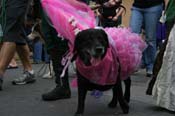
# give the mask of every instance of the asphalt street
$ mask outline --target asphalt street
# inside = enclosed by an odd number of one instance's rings
[[[42,101],[41,96],[42,94],[50,90],[55,87],[54,79],[42,79],[38,72],[42,66],[42,64],[33,65],[34,71],[35,69],[36,77],[37,81],[35,83],[26,85],[21,85],[15,86],[11,84],[12,80],[22,75],[22,69],[21,65],[18,69],[13,69],[7,70],[3,87],[3,91],[0,92],[0,116],[73,116],[76,110],[77,106],[77,88],[72,88],[72,95],[71,99],[52,101],[48,102]],[[91,96],[89,92],[86,101],[85,111],[84,116],[174,116],[175,114],[164,109],[156,106],[155,102],[151,96],[145,95],[145,91],[147,86],[147,84],[150,78],[145,77],[144,70],[141,70],[132,75],[132,89],[131,94],[130,111],[127,115],[122,114],[120,107],[118,106],[114,109],[108,109],[107,105],[111,99],[112,96],[111,91],[104,92],[102,97],[97,99]],[[46,70],[42,72],[47,72]],[[72,79],[70,77],[70,82]]]

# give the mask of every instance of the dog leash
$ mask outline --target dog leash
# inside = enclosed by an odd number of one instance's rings
[[[68,68],[69,64],[70,65],[72,57],[73,57],[73,52],[72,54],[69,50],[64,57],[62,59],[61,63],[64,67],[60,76],[62,79],[64,77],[65,73]]]

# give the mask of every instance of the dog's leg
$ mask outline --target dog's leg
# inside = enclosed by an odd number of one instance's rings
[[[84,86],[86,85],[84,85],[79,82],[80,81],[78,78],[78,105],[77,112],[76,110],[75,116],[83,116],[84,108],[85,104],[85,100],[87,92],[87,90]]]
[[[129,104],[130,100],[130,92],[131,84],[131,80],[129,76],[126,80],[124,80],[125,87],[125,91],[124,96],[125,99]]]
[[[122,88],[121,80],[119,79],[118,78],[117,83],[114,87],[115,88],[116,86],[116,91],[118,100],[124,114],[127,114],[129,111],[129,107],[127,102],[124,98]]]
[[[115,87],[114,86],[112,90],[113,92],[113,96],[111,101],[108,105],[109,108],[115,108],[117,105],[117,101],[118,103],[117,99],[118,101],[117,94],[117,88]]]

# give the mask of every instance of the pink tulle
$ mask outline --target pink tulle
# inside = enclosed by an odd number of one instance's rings
[[[120,61],[121,65],[121,76],[123,80],[127,78],[127,76],[131,75],[132,73],[138,69],[141,62],[142,53],[144,49],[145,49],[147,45],[146,44],[141,38],[138,34],[132,33],[130,29],[126,28],[105,28],[105,32],[109,35],[109,39],[112,39],[113,45],[117,53],[116,53]],[[112,41],[110,40],[109,40],[110,42]]]
[[[69,39],[71,49],[74,43],[75,33],[78,33],[74,31],[82,30],[95,27],[95,20],[93,11],[85,4],[76,0],[41,0],[42,6],[44,10],[48,16],[50,18],[51,22],[58,33],[59,35],[67,39]]]
[[[116,60],[118,56],[120,62],[121,68],[121,73],[120,77],[124,80],[138,68],[140,64],[143,50],[146,48],[146,45],[139,35],[133,33],[127,28],[106,28],[104,29],[107,34],[109,38],[111,48],[109,48],[107,54],[100,64],[95,67],[87,67],[86,68],[79,58],[76,62],[76,65],[81,74],[88,79],[94,83],[102,85],[113,84],[115,83],[117,79],[116,78],[118,74],[118,64]],[[60,36],[62,36],[66,38],[70,43],[70,51],[72,51],[73,46],[76,33],[79,31],[90,28],[94,28],[95,26],[95,19],[93,11],[85,4],[77,1],[78,0],[41,0],[43,8],[50,19],[54,27]]]

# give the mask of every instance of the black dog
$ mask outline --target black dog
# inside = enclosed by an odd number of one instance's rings
[[[108,48],[110,47],[109,44],[107,34],[101,29],[86,29],[88,30],[84,30],[78,33],[75,40],[74,49],[74,54],[73,60],[77,60],[78,58],[82,61],[84,65],[88,66],[95,65],[92,63],[94,63],[92,59],[98,59],[97,62],[103,59],[104,58]],[[85,99],[87,91],[90,91],[95,89],[97,90],[104,91],[112,88],[113,92],[113,96],[112,101],[107,105],[111,108],[117,107],[116,106],[118,100],[124,114],[129,112],[129,108],[128,103],[130,100],[130,90],[131,82],[130,78],[129,78],[123,82],[125,82],[125,93],[123,97],[123,95],[121,81],[119,74],[120,76],[120,67],[119,65],[118,76],[116,83],[112,85],[100,85],[93,83],[83,76],[79,70],[77,70],[78,82],[78,108],[76,113],[75,116],[82,116],[84,111]]]

